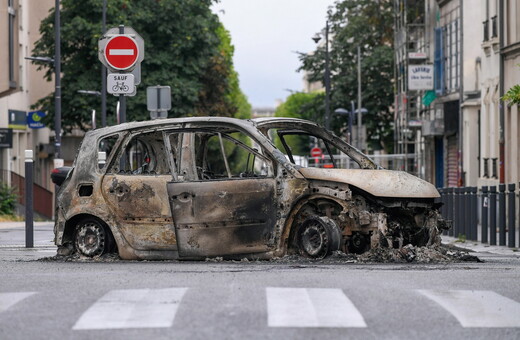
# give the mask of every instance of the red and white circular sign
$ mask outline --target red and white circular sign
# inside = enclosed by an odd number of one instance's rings
[[[322,151],[319,147],[315,147],[311,149],[311,153],[310,151],[312,157],[318,157],[322,156]]]
[[[104,53],[105,55],[105,59],[109,66],[117,70],[126,70],[134,66],[138,59],[139,54],[139,50],[137,44],[135,40],[127,36],[123,35],[116,35],[109,40],[106,45]]]

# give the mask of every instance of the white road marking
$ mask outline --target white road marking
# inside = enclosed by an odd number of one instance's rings
[[[360,328],[367,327],[363,317],[354,305],[341,289],[303,288],[278,288],[268,287],[266,290],[268,314],[268,325],[271,327],[339,327],[343,328],[352,327]]]
[[[134,52],[136,52],[132,49],[110,49],[109,51],[109,55],[134,55]]]
[[[74,330],[100,329],[141,328],[149,328],[170,327],[173,323],[178,307],[184,295],[188,288],[168,288],[164,289],[148,289],[116,290],[110,291],[89,308],[79,319],[73,327]]]
[[[520,327],[520,303],[491,291],[459,290],[418,290],[419,292],[440,305],[453,315],[460,323],[463,327],[468,328],[474,327],[485,328]]]
[[[0,293],[0,313],[6,310],[17,303],[30,296],[36,293],[34,292],[15,292],[13,293]]]

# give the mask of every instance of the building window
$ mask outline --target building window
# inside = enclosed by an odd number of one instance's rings
[[[435,28],[435,40],[434,63],[434,81],[436,94],[441,95],[444,93],[443,88],[444,78],[443,47],[443,28]]]
[[[16,88],[16,73],[15,75],[16,69],[15,64],[16,60],[15,55],[15,50],[16,46],[15,41],[17,31],[15,23],[16,16],[15,3],[14,5],[15,0],[8,0],[8,51],[9,57],[8,61],[9,65],[8,64],[9,72],[9,88]]]
[[[489,20],[487,20],[483,22],[483,41],[485,42],[489,40]]]
[[[496,14],[495,16],[491,18],[491,38],[495,38],[498,37],[498,20]]]

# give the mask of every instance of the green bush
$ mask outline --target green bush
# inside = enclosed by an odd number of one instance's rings
[[[14,213],[15,205],[17,201],[17,196],[15,192],[15,188],[10,187],[5,184],[0,183],[0,215],[11,215]]]

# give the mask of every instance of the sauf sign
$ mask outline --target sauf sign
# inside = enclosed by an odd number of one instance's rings
[[[429,90],[433,89],[434,83],[434,78],[433,65],[409,65],[408,70],[408,90]]]

